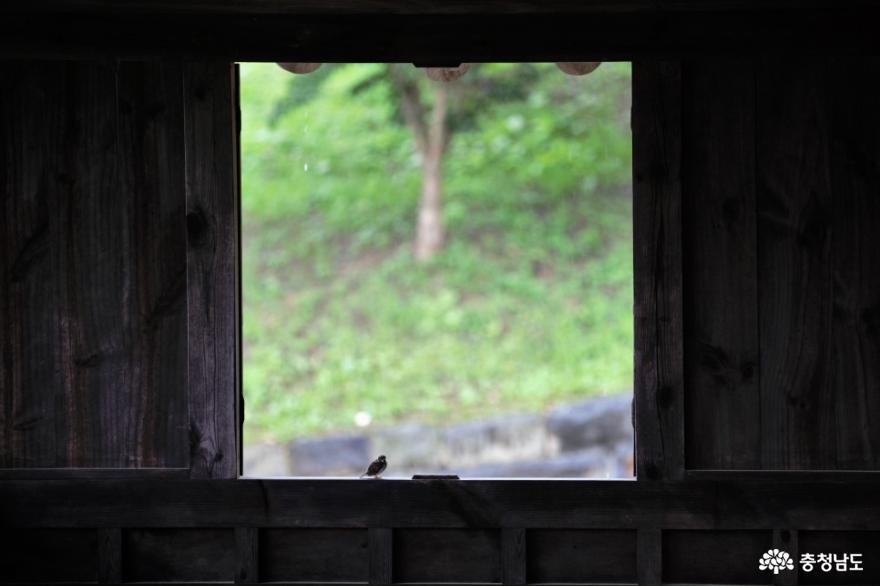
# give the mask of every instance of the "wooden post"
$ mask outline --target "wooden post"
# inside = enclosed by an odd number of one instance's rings
[[[369,573],[369,584],[391,584],[392,580],[393,566],[393,533],[391,528],[369,528],[369,558],[370,562]]]
[[[522,528],[502,528],[502,583],[507,584],[522,585],[526,584],[526,530]]]

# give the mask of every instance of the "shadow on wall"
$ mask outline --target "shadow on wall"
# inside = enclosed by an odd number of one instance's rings
[[[631,392],[557,407],[545,414],[518,414],[442,427],[408,424],[361,434],[296,439],[286,444],[244,445],[244,474],[250,476],[359,476],[371,460],[381,453],[387,455],[390,464],[385,476],[408,478],[415,474],[456,474],[462,477],[556,477],[627,478],[633,475],[633,432],[631,412]]]

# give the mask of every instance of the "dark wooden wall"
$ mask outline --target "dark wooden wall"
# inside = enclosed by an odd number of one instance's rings
[[[102,62],[0,62],[0,352],[0,469],[29,469],[19,474],[49,474],[60,469],[157,469],[176,475],[232,477],[239,471],[236,445],[238,372],[237,199],[234,71],[228,63],[188,64],[173,61],[123,62],[110,60]]]
[[[879,116],[874,107],[880,61],[866,58],[799,60],[743,57],[739,59],[640,61],[634,67],[635,280],[637,482],[505,481],[235,480],[239,442],[238,207],[235,74],[228,62],[133,61],[0,63],[0,196],[0,478],[0,582],[64,582],[499,583],[660,584],[878,584],[880,545],[876,473],[877,464],[880,415],[878,325]],[[760,573],[756,558],[771,546],[797,552],[862,552],[867,566],[859,575]]]
[[[876,505],[878,481],[837,482],[770,479],[678,482],[486,480],[130,480],[90,481],[8,481],[0,484],[0,582],[50,581],[187,583],[198,582],[312,584],[467,584],[696,585],[879,584],[880,578],[880,509]],[[798,552],[863,554],[862,572],[787,571],[776,576],[759,570],[757,560],[771,547],[783,548],[798,560]]]
[[[880,59],[862,57],[807,59],[775,57],[745,57],[738,59],[684,60],[635,66],[634,93],[636,281],[636,390],[640,477],[680,479],[693,470],[878,470],[880,463],[880,218],[880,117],[875,103],[880,84]]]
[[[877,470],[880,465],[880,112],[880,59],[837,58],[798,61],[791,59],[716,60],[710,63],[685,61],[682,68],[682,176],[685,432],[688,469]]]

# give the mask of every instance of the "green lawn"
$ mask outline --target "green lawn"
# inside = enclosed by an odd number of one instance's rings
[[[292,76],[271,63],[242,65],[243,260],[245,432],[249,442],[355,429],[355,415],[368,413],[375,427],[402,421],[453,422],[507,412],[541,410],[560,402],[632,389],[633,356],[629,101],[630,65],[605,64],[585,79],[566,77],[553,66],[492,65],[472,68],[451,105],[453,136],[445,162],[444,213],[449,238],[443,250],[427,264],[415,261],[411,253],[420,188],[419,158],[392,90],[378,65],[326,66],[309,76]],[[420,80],[426,105],[430,105],[431,85]]]

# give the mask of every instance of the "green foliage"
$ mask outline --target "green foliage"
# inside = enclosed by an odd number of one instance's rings
[[[404,124],[385,65],[327,65],[309,76],[291,76],[274,65],[242,65],[243,235],[246,434],[279,439],[351,428],[356,412],[368,412],[377,426],[409,419],[440,422],[522,410],[540,410],[557,402],[632,388],[632,269],[629,106],[630,66],[606,63],[586,78],[568,78],[551,65],[480,65],[449,87],[453,138],[444,163],[444,215],[448,232],[447,247],[428,264],[416,263],[411,253],[420,185],[420,165],[411,131]],[[411,68],[426,102],[430,106],[431,83]]]

